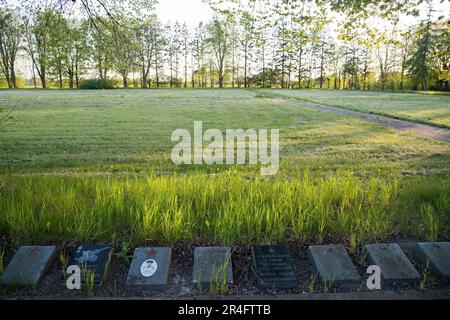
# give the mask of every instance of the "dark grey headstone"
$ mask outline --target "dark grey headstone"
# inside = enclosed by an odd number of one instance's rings
[[[81,274],[83,284],[84,282],[83,276],[87,273],[94,273],[94,283],[97,285],[102,283],[111,252],[112,248],[110,245],[84,245],[84,244],[77,247],[71,258],[69,262],[69,266],[73,265],[77,265],[81,270]]]
[[[361,279],[345,249],[342,245],[327,245],[325,246],[310,246],[308,252],[308,256],[313,265],[315,270],[319,275],[321,282],[329,284],[343,286],[354,286],[360,284]]]
[[[43,277],[50,267],[54,260],[56,255],[56,246],[22,246],[15,254],[3,273],[0,279],[4,285],[12,285],[35,286],[39,284]]]
[[[252,254],[252,261],[259,284],[264,288],[274,288],[289,289],[298,287],[298,279],[297,279],[294,267],[294,260],[289,251],[289,246],[256,246],[251,248]]]
[[[365,246],[365,251],[367,255],[367,259],[370,264],[380,266],[382,279],[386,284],[401,283],[407,283],[414,284],[419,282],[421,278],[419,274],[398,244],[373,244]]]
[[[167,286],[171,259],[171,248],[136,248],[134,254],[133,259],[130,267],[126,283],[126,285],[145,289],[163,289]]]
[[[228,247],[196,247],[194,253],[193,284],[202,289],[210,288],[210,284],[220,284],[225,283],[228,285],[233,283],[233,277],[231,255],[231,249]]]
[[[415,249],[415,254],[421,261],[424,265],[429,262],[430,271],[440,279],[446,283],[450,283],[450,242],[435,242],[433,243],[417,243]]]

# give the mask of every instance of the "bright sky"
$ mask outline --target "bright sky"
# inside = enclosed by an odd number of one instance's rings
[[[185,21],[189,28],[194,29],[200,21],[206,22],[213,15],[212,11],[207,4],[203,3],[202,0],[160,0],[158,5],[156,11],[158,15],[163,22],[172,21],[170,22],[178,21],[183,24]]]

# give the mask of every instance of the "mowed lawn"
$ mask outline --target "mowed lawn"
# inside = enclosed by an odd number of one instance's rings
[[[391,116],[396,118],[424,123],[442,127],[450,128],[450,94],[437,92],[401,93],[383,92],[335,90],[264,90],[264,92],[268,92],[273,95],[279,95],[292,98],[297,98],[330,106],[341,107],[353,110],[383,115]]]
[[[223,132],[227,129],[280,129],[281,137],[282,174],[292,175],[295,170],[309,168],[334,170],[339,168],[360,170],[397,169],[407,171],[430,171],[438,169],[448,169],[449,159],[448,144],[420,138],[408,133],[402,133],[360,120],[314,109],[297,103],[255,97],[254,92],[242,90],[160,90],[56,91],[0,91],[0,104],[7,107],[15,106],[14,115],[16,122],[1,133],[1,147],[0,170],[5,174],[11,166],[14,172],[42,172],[47,173],[73,171],[144,171],[153,170],[168,171],[191,170],[187,167],[179,168],[171,164],[170,153],[175,143],[171,142],[171,134],[176,128],[187,129],[192,133],[195,121],[203,121],[203,129],[218,128]],[[399,94],[397,99],[402,100],[404,95]]]
[[[354,250],[363,241],[390,238],[400,233],[431,240],[448,238],[450,231],[450,144],[417,137],[409,133],[402,133],[357,119],[323,111],[291,101],[263,98],[249,90],[179,90],[46,91],[0,91],[0,105],[14,108],[16,123],[1,132],[0,180],[0,233],[17,242],[58,241],[108,241],[126,239],[134,243],[153,241],[171,243],[187,240],[201,240],[222,244],[245,243],[270,243],[288,240],[323,240],[328,237],[344,238]],[[281,129],[281,161],[279,174],[269,178],[261,177],[257,166],[176,166],[171,162],[170,153],[174,145],[170,136],[175,129],[187,129],[193,133],[194,121],[203,121],[203,129]],[[399,101],[403,101],[405,94],[397,94]]]

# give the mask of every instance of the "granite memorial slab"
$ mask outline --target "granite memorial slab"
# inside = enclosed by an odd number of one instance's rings
[[[417,243],[414,251],[416,256],[419,258],[423,265],[429,262],[429,267],[431,272],[438,278],[446,283],[450,283],[450,242],[421,242]]]
[[[294,260],[289,251],[289,247],[285,245],[286,246],[256,246],[251,248],[253,266],[260,286],[264,288],[271,288],[288,289],[297,288],[299,284],[294,267]]]
[[[197,247],[194,251],[194,259],[193,282],[196,287],[202,289],[210,288],[211,284],[224,283],[227,285],[233,284],[233,277],[231,255],[231,248],[227,247]]]
[[[308,256],[313,266],[315,271],[319,276],[321,281],[325,284],[344,286],[355,286],[361,283],[361,279],[357,271],[345,249],[342,245],[326,245],[322,246],[310,246],[308,250]]]
[[[84,282],[83,277],[87,274],[94,274],[94,284],[98,285],[101,284],[104,278],[106,269],[110,256],[112,252],[112,247],[109,245],[88,245],[84,244],[77,247],[71,258],[69,262],[69,266],[73,265],[77,265],[81,270],[81,274],[82,282]]]
[[[167,286],[171,261],[171,248],[166,247],[162,248],[136,248],[134,254],[126,282],[126,285],[145,289],[163,289]]]
[[[419,282],[421,278],[419,274],[411,262],[407,257],[398,244],[373,244],[364,246],[368,262],[372,265],[376,265],[380,267],[382,280],[385,284],[402,283],[407,283],[414,284]]]
[[[35,286],[39,284],[43,277],[48,271],[55,259],[57,250],[55,246],[22,246],[15,254],[3,273],[0,278],[0,282],[5,285],[12,285]]]

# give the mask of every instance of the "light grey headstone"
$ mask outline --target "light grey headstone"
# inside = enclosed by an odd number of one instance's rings
[[[361,279],[356,269],[346,251],[342,245],[326,245],[324,246],[310,246],[308,250],[308,256],[315,270],[319,275],[321,282],[329,284],[343,286],[354,286],[360,284]]]
[[[221,284],[225,283],[227,286],[233,283],[233,277],[231,255],[231,248],[227,247],[196,247],[194,253],[194,259],[193,282],[196,287],[203,289],[210,288],[210,284]]]
[[[398,244],[373,244],[364,246],[368,262],[372,265],[380,266],[382,279],[385,284],[404,283],[414,284],[420,282],[421,277],[411,262],[407,257]]]
[[[450,242],[430,242],[426,243],[422,242],[416,244],[415,251],[416,256],[419,258],[424,265],[429,262],[430,271],[440,279],[446,283],[450,283]]]
[[[171,248],[167,247],[158,248],[136,248],[134,254],[127,278],[126,285],[144,289],[163,289],[167,286],[171,261]]]
[[[34,286],[38,285],[51,266],[56,256],[56,246],[22,246],[15,254],[3,273],[0,279],[0,282],[6,285],[13,285]]]

